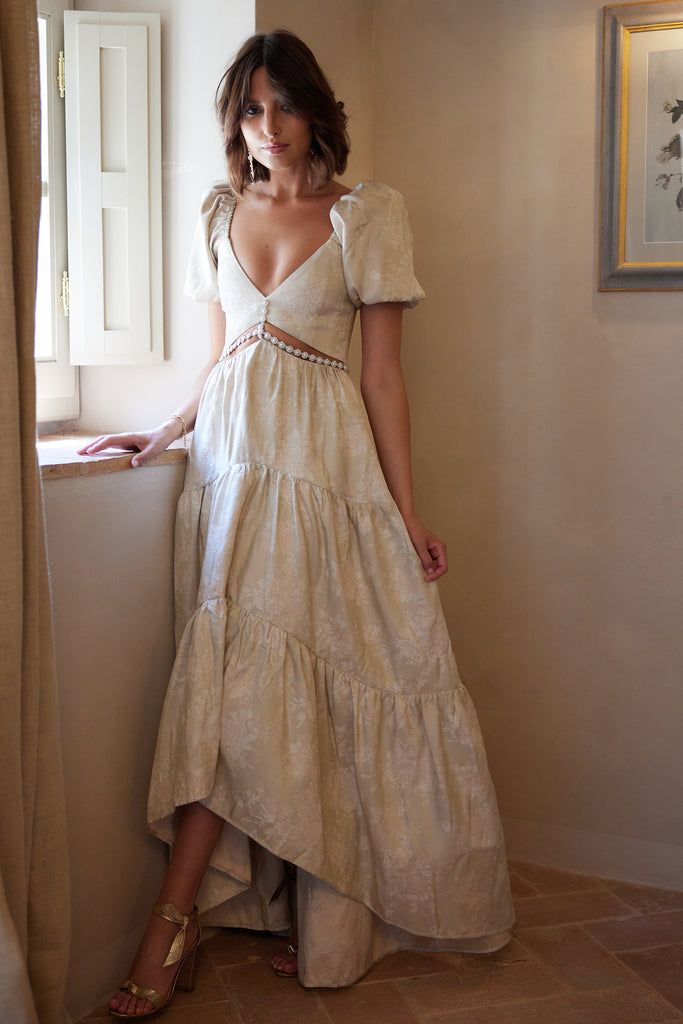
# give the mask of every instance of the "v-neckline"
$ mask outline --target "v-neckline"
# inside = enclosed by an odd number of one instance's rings
[[[269,299],[278,292],[308,266],[318,254],[328,246],[335,236],[334,229],[328,238],[284,279],[277,287],[267,294],[263,293],[250,278],[235,254],[230,235],[232,223],[232,212],[229,217],[225,233],[227,247],[236,266],[244,279],[260,297],[263,301]],[[330,208],[329,217],[331,222],[332,212],[341,201],[365,183],[361,181],[352,187],[350,191],[340,196]]]

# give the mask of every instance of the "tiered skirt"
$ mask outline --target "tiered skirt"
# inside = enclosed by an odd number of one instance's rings
[[[349,374],[338,368],[300,359],[261,338],[214,366],[203,389],[176,516],[175,553],[176,657],[161,716],[148,798],[148,831],[172,845],[178,806],[197,800],[226,820],[197,897],[202,923],[276,931],[287,930],[293,924],[284,868],[295,864],[300,983],[306,987],[353,984],[379,958],[399,948],[488,952],[507,944],[514,915],[501,821],[476,712],[458,672],[436,584],[424,580],[424,570],[384,478],[362,397]]]

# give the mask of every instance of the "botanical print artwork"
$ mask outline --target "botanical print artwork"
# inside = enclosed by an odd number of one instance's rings
[[[683,0],[630,2],[604,7],[603,34],[603,57],[601,186],[598,291],[683,291]]]
[[[644,56],[646,99],[642,114],[645,121],[642,130],[638,126],[639,118],[634,109],[631,119],[631,129],[636,139],[640,131],[645,132],[645,177],[642,201],[644,205],[641,233],[642,258],[651,259],[671,259],[677,257],[671,246],[683,242],[683,166],[681,159],[681,138],[683,105],[683,70],[683,49],[663,48],[663,33],[655,33]],[[671,253],[659,249],[659,243],[667,243]],[[634,159],[630,172],[637,175],[637,167]],[[683,29],[676,35],[683,47]],[[655,255],[655,245],[660,253]],[[652,246],[650,255],[647,246]]]
[[[678,190],[675,195],[675,206],[679,213],[683,213],[683,172],[679,170],[668,173],[663,172],[657,176],[655,184],[667,190],[671,183],[678,184]],[[681,131],[678,131],[670,138],[669,142],[661,146],[657,159],[661,164],[665,164],[672,160],[676,160],[680,164],[682,155],[681,148]],[[670,100],[666,99],[663,104],[663,112],[671,115],[672,124],[676,124],[683,113],[683,99]]]

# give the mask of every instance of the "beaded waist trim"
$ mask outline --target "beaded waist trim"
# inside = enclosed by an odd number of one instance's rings
[[[330,366],[350,372],[348,366],[342,361],[314,354],[286,343],[263,328],[256,327],[234,340],[218,361],[223,361],[229,358],[232,351],[249,338],[254,336],[263,337],[278,347],[305,360],[316,363]]]

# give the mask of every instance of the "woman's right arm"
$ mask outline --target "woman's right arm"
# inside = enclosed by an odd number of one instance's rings
[[[136,452],[131,461],[131,465],[135,467],[152,460],[183,434],[179,420],[169,417],[154,430],[102,435],[76,451],[80,454],[96,454],[110,447]],[[219,360],[224,347],[226,327],[226,317],[219,302],[208,302],[208,312],[210,343],[210,357],[193,384],[190,394],[183,404],[178,406],[175,411],[182,417],[186,424],[188,432],[194,428],[201,395],[208,376]]]

